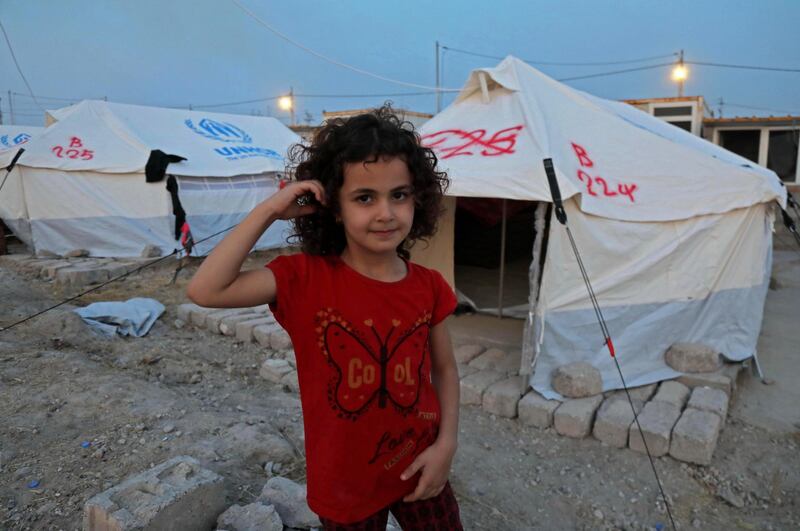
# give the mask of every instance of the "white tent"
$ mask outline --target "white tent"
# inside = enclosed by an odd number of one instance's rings
[[[44,131],[44,127],[9,125],[0,125],[0,186],[0,217],[18,237],[27,244],[31,243],[30,225],[27,221],[27,212],[20,182],[17,175],[9,175],[5,169],[13,160],[20,148],[25,148],[30,140]]]
[[[156,245],[167,253],[180,246],[176,240],[175,203],[165,184],[174,175],[179,201],[196,242],[240,221],[254,206],[277,189],[277,177],[285,170],[285,156],[289,147],[301,139],[276,119],[128,105],[87,100],[71,107],[48,112],[55,122],[31,140],[10,177],[21,191],[25,207],[25,219],[10,219],[10,226],[26,224],[30,227],[30,244],[37,252],[46,250],[60,254],[76,248],[89,250],[92,256],[138,256],[145,245]],[[258,242],[257,249],[283,246],[289,224],[282,222],[273,225]],[[194,254],[205,254],[222,236],[197,246]],[[165,155],[184,157],[184,161],[168,160]]]
[[[610,330],[627,383],[634,387],[679,375],[663,362],[663,353],[674,341],[701,342],[717,349],[730,359],[742,360],[755,354],[771,265],[773,205],[785,203],[785,192],[776,174],[627,105],[597,98],[559,83],[511,56],[495,67],[475,70],[453,104],[422,127],[423,142],[435,149],[452,182],[448,195],[537,201],[546,207],[551,198],[542,160],[552,157],[572,230]],[[530,292],[523,343],[522,374],[533,372],[529,383],[547,397],[558,397],[549,384],[552,370],[571,361],[588,361],[602,371],[604,390],[622,387],[619,377],[607,352],[577,263],[563,227],[551,216],[547,232],[539,229],[530,268]],[[440,252],[432,263],[453,279],[453,255]],[[452,243],[452,223],[446,223],[438,240]]]

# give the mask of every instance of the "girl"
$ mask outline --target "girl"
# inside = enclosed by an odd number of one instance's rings
[[[311,145],[292,148],[296,180],[257,206],[209,255],[188,285],[187,294],[197,304],[210,307],[254,306],[268,302],[277,320],[289,332],[295,351],[304,419],[309,507],[319,515],[326,530],[385,529],[390,510],[404,530],[462,530],[456,501],[447,480],[457,444],[459,385],[457,369],[444,319],[456,308],[455,294],[438,273],[407,261],[412,242],[434,234],[448,178],[437,170],[434,152],[419,145],[419,137],[396,117],[388,105],[368,114],[328,122],[316,135]],[[277,219],[293,219],[303,253],[275,258],[264,270],[240,272],[242,262],[259,237]]]

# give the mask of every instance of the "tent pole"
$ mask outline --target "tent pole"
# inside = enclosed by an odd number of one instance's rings
[[[507,201],[504,197],[502,201],[502,213],[501,236],[500,265],[500,271],[498,297],[498,317],[503,318],[503,296],[504,286],[505,264],[506,236],[507,223],[506,219],[507,209]]]

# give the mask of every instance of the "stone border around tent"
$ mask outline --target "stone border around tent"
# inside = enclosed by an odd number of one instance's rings
[[[678,460],[703,465],[710,464],[721,431],[724,425],[731,400],[735,394],[738,375],[744,367],[744,363],[726,363],[719,371],[681,376],[677,379],[630,389],[633,409],[624,391],[618,390],[578,399],[547,400],[534,390],[523,391],[526,386],[518,372],[522,353],[470,344],[458,346],[454,351],[459,371],[462,406],[478,406],[493,416],[516,419],[523,424],[541,429],[552,429],[560,435],[575,438],[593,437],[605,445],[645,453],[645,444],[654,456],[670,456]],[[177,307],[176,327],[191,325],[215,333],[230,336],[239,341],[258,344],[268,349],[269,353],[260,370],[260,375],[267,381],[288,387],[295,393],[299,391],[295,358],[288,334],[278,325],[267,306],[232,309],[203,308],[194,304],[182,304]],[[634,410],[644,434],[643,441],[635,424]]]
[[[32,255],[11,254],[9,255],[0,255],[0,264],[23,274],[50,281],[60,286],[85,287],[102,283],[116,277],[133,271],[155,260],[151,258],[95,258],[87,257],[65,258],[45,258]]]

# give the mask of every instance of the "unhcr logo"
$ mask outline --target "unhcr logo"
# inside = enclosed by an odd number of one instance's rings
[[[26,143],[31,137],[31,135],[23,132],[11,138],[10,135],[4,135],[0,136],[0,145],[10,148]]]
[[[225,142],[252,143],[252,137],[240,128],[230,123],[217,121],[205,118],[196,125],[189,119],[185,120],[185,125],[198,134],[210,139]]]
[[[225,146],[223,147],[215,148],[215,152],[229,160],[237,160],[254,157],[262,157],[283,160],[282,156],[274,150],[266,148],[253,146]]]

